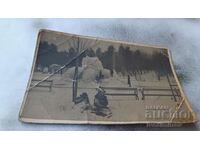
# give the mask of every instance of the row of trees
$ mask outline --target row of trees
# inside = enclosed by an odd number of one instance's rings
[[[96,54],[96,55],[101,61],[104,67],[111,70],[111,71],[114,70],[118,73],[125,75],[129,74],[130,75],[142,74],[151,71],[155,71],[159,78],[164,75],[170,75],[173,73],[172,72],[167,54],[159,52],[155,52],[151,55],[146,53],[139,50],[134,51],[130,50],[130,47],[125,47],[121,45],[120,44],[118,51],[115,50],[113,46],[109,46],[107,51],[103,52],[102,53],[101,49],[97,49]]]
[[[48,67],[53,64],[64,65],[67,61],[76,56],[76,51],[72,48],[69,49],[67,53],[67,51],[58,52],[58,49],[56,45],[54,44],[49,44],[48,42],[44,41],[45,42],[40,42],[39,47],[38,55],[36,63],[37,66]],[[71,66],[74,66],[75,64],[76,63],[72,63]]]
[[[151,55],[143,52],[139,50],[134,51],[130,50],[130,47],[121,45],[119,47],[117,51],[111,44],[106,51],[102,51],[99,47],[96,51],[91,48],[89,48],[83,56],[79,58],[79,66],[81,66],[82,59],[86,56],[94,57],[98,57],[99,59],[102,63],[103,67],[110,70],[112,75],[114,70],[118,73],[125,75],[129,74],[130,75],[142,74],[151,71],[155,71],[158,77],[159,80],[160,76],[167,75],[171,75],[172,73],[169,61],[167,54],[159,52],[155,52]],[[77,52],[74,48],[70,48],[68,51],[58,52],[57,47],[57,46],[53,44],[49,44],[49,43],[45,41],[40,43],[38,56],[36,64],[41,66],[43,67],[47,67],[53,64],[63,65],[68,61],[74,57],[75,57]],[[72,63],[70,67],[75,66],[75,63]]]

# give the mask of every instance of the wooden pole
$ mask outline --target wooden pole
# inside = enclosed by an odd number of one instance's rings
[[[79,58],[76,59],[76,63],[75,70],[73,80],[73,88],[72,91],[73,89],[72,93],[73,97],[73,102],[76,100],[77,96],[78,81],[78,70],[79,62]],[[77,47],[77,56],[79,53],[79,49],[80,45],[79,47],[80,41],[78,36]]]

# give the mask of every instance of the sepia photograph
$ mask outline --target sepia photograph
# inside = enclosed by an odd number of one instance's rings
[[[45,150],[65,149],[74,150],[130,150],[134,149],[149,150],[168,150],[172,149],[183,150],[198,149],[199,145],[200,125],[200,77],[200,11],[198,1],[192,0],[179,1],[173,0],[164,1],[156,0],[149,1],[145,0],[114,0],[75,0],[71,1],[61,0],[57,1],[37,0],[0,1],[0,114],[0,149],[4,150],[36,150],[40,149]]]
[[[33,66],[32,71],[26,91],[24,102],[21,109],[19,119],[24,122],[35,123],[92,124],[124,124],[171,123],[179,124],[192,123],[196,122],[196,117],[189,104],[183,92],[173,67],[169,50],[165,48],[134,44],[126,42],[108,40],[95,37],[89,37],[47,30],[40,30],[38,37]]]

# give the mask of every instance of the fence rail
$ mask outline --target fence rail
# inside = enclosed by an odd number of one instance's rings
[[[50,91],[52,90],[53,80],[45,80],[45,81],[38,84],[35,86],[38,87],[49,88],[49,92]],[[32,79],[31,86],[35,84],[32,83],[42,81],[38,79]]]
[[[138,100],[141,99],[141,100],[145,100],[145,98],[149,96],[154,97],[160,96],[162,97],[167,96],[165,97],[170,97],[176,101],[177,101],[177,98],[181,99],[181,95],[179,89],[175,88],[159,88],[161,89],[155,88],[139,88],[123,87],[99,87],[105,91],[105,95],[112,96],[135,96],[137,101]],[[128,91],[131,93],[126,93],[122,91]],[[113,92],[114,89],[116,91],[121,91],[119,92]],[[111,90],[112,92],[110,92]]]

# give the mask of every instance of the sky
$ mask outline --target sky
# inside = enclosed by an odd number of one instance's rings
[[[120,130],[126,129],[124,126],[114,127],[82,125],[49,125],[25,124],[18,121],[18,115],[22,102],[24,94],[29,77],[36,43],[37,35],[40,29],[49,29],[64,32],[83,35],[99,37],[108,39],[119,40],[137,43],[168,47],[171,51],[174,64],[180,68],[176,72],[182,72],[187,78],[182,84],[184,90],[194,111],[197,113],[198,119],[200,119],[200,103],[199,99],[200,95],[200,46],[200,19],[0,19],[0,89],[0,130],[111,130],[115,129]],[[145,130],[145,128],[135,127],[133,130]],[[196,123],[196,129],[200,129],[200,123]]]

